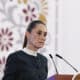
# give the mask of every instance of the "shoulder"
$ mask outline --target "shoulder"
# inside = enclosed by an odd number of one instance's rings
[[[19,51],[15,51],[15,52],[9,54],[7,58],[7,60],[14,60],[18,59],[18,57],[23,55],[24,52],[20,50]]]
[[[22,53],[23,51],[19,50],[19,51],[16,51],[9,54],[8,57],[13,57],[13,56],[17,56],[18,55],[18,53]],[[20,54],[19,55],[20,55]]]

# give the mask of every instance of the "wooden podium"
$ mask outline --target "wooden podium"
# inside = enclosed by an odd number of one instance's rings
[[[52,76],[54,77],[54,80],[72,80],[73,75],[65,74],[60,74]]]

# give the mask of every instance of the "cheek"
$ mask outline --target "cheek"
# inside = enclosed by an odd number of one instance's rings
[[[38,37],[36,35],[32,35],[34,36],[31,36],[30,41],[36,43],[34,42],[38,41]]]

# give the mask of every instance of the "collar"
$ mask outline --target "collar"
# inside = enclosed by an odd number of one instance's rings
[[[37,51],[33,51],[26,47],[26,48],[23,49],[23,51],[27,54],[34,56],[37,56]]]

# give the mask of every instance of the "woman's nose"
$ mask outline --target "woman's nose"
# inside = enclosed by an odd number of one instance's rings
[[[42,41],[43,40],[47,39],[46,38],[43,33],[41,36]]]

